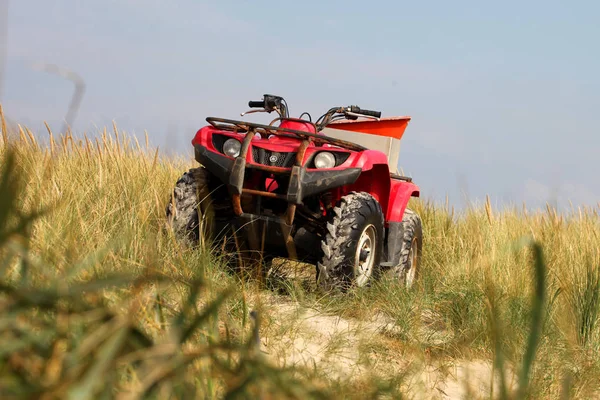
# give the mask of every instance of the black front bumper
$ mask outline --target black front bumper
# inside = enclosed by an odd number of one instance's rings
[[[285,200],[293,204],[301,204],[306,197],[338,187],[354,183],[361,174],[361,168],[347,168],[339,170],[318,171],[309,171],[302,166],[295,165],[290,169],[288,190],[285,196]],[[221,154],[213,152],[200,145],[195,145],[195,159],[228,186],[231,193],[240,195],[242,193],[246,169],[253,166],[246,166],[246,159],[242,157],[232,159]]]

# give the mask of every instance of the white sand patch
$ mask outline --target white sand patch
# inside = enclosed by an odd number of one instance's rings
[[[292,366],[319,371],[325,377],[332,379],[358,379],[367,372],[382,377],[408,372],[402,385],[404,391],[409,398],[422,399],[437,399],[490,398],[492,378],[494,397],[498,395],[500,388],[497,374],[493,375],[491,362],[483,360],[451,360],[447,362],[437,361],[427,364],[422,360],[410,359],[403,354],[382,357],[368,353],[365,349],[369,342],[377,339],[377,335],[394,333],[395,328],[393,323],[381,315],[374,316],[371,321],[363,321],[326,314],[314,309],[300,306],[297,303],[271,298],[267,307],[273,317],[269,326],[264,328],[261,338],[261,350],[276,364],[282,366]],[[416,331],[419,340],[432,344],[442,344],[451,338],[451,334],[440,324],[434,323],[438,318],[430,312],[424,312],[421,319],[422,325]],[[508,390],[517,388],[514,374],[507,372]]]
[[[360,361],[360,346],[374,331],[373,327],[355,320],[349,320],[333,315],[327,315],[313,309],[304,308],[292,303],[281,303],[268,306],[278,314],[274,325],[269,328],[271,335],[261,338],[262,350],[279,365],[303,367],[312,369],[317,368],[333,378],[344,377],[361,374],[365,370]]]

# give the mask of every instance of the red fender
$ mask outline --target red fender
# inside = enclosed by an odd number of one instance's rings
[[[198,130],[196,134],[192,140],[192,145],[200,145],[206,147],[210,149],[214,149],[210,140],[207,140],[212,136],[208,133],[216,130],[210,126],[206,126]]]
[[[406,208],[411,197],[419,197],[420,193],[419,187],[411,182],[396,180],[392,179],[389,202],[387,209],[387,222],[401,222]]]
[[[384,153],[379,151],[373,150],[363,150],[365,151],[353,153],[348,161],[352,162],[348,166],[361,168],[364,172],[372,169],[377,165],[384,165],[387,167],[388,162],[387,157]]]

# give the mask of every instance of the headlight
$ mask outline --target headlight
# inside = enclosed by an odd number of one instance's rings
[[[318,169],[322,169],[333,168],[335,165],[335,157],[332,153],[328,152],[320,152],[315,156],[314,163],[315,167]]]
[[[239,156],[241,148],[241,142],[235,139],[231,138],[227,140],[226,140],[223,145],[223,153],[231,157],[235,157]]]

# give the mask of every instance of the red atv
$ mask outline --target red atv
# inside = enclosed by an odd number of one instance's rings
[[[322,287],[346,289],[353,285],[363,286],[386,271],[410,287],[418,275],[422,246],[422,230],[420,217],[406,206],[411,196],[419,197],[419,189],[410,178],[398,175],[396,169],[400,141],[410,117],[381,118],[381,112],[365,110],[355,106],[331,108],[314,123],[308,113],[290,119],[286,101],[279,96],[265,95],[263,101],[250,101],[248,106],[255,109],[242,114],[276,111],[279,116],[268,125],[210,117],[206,119],[209,124],[199,130],[192,141],[200,167],[189,170],[178,181],[167,209],[167,218],[176,235],[195,243],[208,239],[210,243],[227,248],[235,255],[233,262],[237,264],[253,258],[252,254],[269,263],[275,256],[316,264],[317,281]]]

